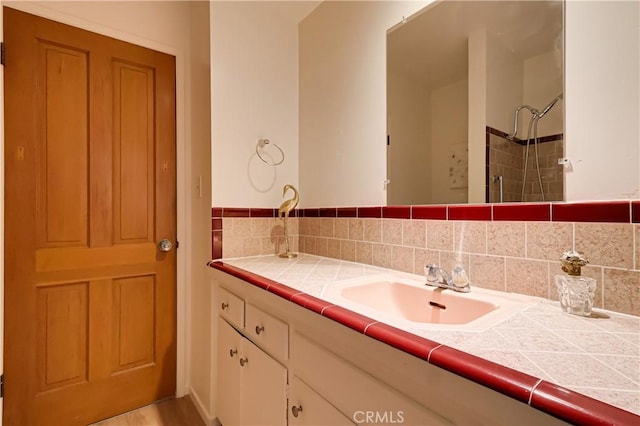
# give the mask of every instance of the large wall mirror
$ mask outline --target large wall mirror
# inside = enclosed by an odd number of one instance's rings
[[[564,197],[564,172],[559,160],[564,156],[563,47],[563,1],[443,1],[432,4],[389,31],[387,35],[387,117],[388,144],[387,149],[387,205],[483,202],[558,201]]]

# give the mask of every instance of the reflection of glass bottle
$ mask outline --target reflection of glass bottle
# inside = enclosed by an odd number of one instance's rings
[[[596,282],[593,278],[581,276],[581,267],[589,263],[582,253],[575,251],[569,251],[564,253],[561,259],[562,263],[562,269],[567,275],[555,275],[555,281],[559,298],[560,305],[563,311],[571,314],[583,316],[590,316],[592,309],[596,286]]]

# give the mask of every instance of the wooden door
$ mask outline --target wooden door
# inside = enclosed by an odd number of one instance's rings
[[[5,70],[5,304],[5,400],[4,425],[70,425],[90,423],[175,394],[176,332],[176,250],[160,252],[156,243],[165,238],[176,244],[175,103],[175,59],[170,56],[7,8],[4,12]]]

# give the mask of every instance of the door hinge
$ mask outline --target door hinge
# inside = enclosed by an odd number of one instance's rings
[[[0,398],[3,398],[4,396],[4,374],[0,375]]]
[[[5,63],[5,47],[4,42],[0,42],[0,65],[4,65]]]

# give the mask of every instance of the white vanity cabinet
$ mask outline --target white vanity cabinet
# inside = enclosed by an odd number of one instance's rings
[[[257,337],[262,347],[273,348],[280,358],[288,355],[288,330],[286,325],[255,307],[245,303],[243,299],[225,289],[219,288],[220,305],[218,321],[217,369],[218,409],[218,418],[224,426],[239,425],[287,425],[287,368],[277,361],[246,337]]]
[[[385,384],[327,348],[322,347],[305,336],[295,333],[291,339],[292,365],[297,375],[327,400],[327,404],[334,407],[357,424],[366,423],[386,424],[403,423],[414,425],[449,425],[451,422],[391,387]],[[339,346],[334,349],[340,350]]]
[[[330,425],[335,426],[352,425],[356,424],[344,415],[324,398],[295,375],[290,383],[289,408],[288,416],[290,425],[310,426],[315,425]]]
[[[217,368],[217,405],[215,414],[223,425],[321,425],[325,426],[357,424],[414,424],[445,425],[449,424],[510,425],[516,418],[520,423],[556,425],[562,422],[521,402],[484,387],[378,341],[222,271],[213,270],[213,283],[217,290],[214,302],[218,305]]]
[[[237,331],[223,319],[218,318],[218,334],[219,338],[218,353],[218,404],[219,408],[218,415],[220,421],[224,426],[239,425],[286,425],[286,418],[287,400],[286,396],[287,386],[287,369],[268,355]]]
[[[218,416],[222,423],[226,425],[236,425],[241,424],[242,378],[241,366],[239,361],[243,344],[241,335],[223,319],[220,317],[218,320],[218,339],[217,354],[218,364],[217,368],[218,376],[217,382],[218,394]]]

